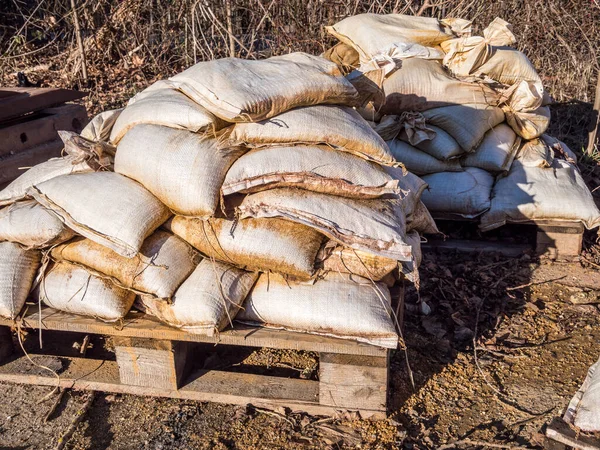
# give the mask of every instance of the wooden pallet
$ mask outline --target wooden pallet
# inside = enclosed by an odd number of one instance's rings
[[[534,250],[536,255],[545,255],[555,259],[560,258],[568,259],[579,256],[582,250],[584,227],[580,222],[539,220],[535,221],[512,223],[506,225],[524,225],[536,228],[536,242]],[[467,252],[497,252],[509,256],[517,257],[532,249],[528,244],[518,244],[494,241],[456,240],[442,240],[432,239],[423,245],[424,250],[453,250]],[[434,214],[435,221],[479,222],[477,219],[465,219],[450,215]]]
[[[87,358],[69,357],[66,370],[60,373],[60,386],[68,388],[187,399],[274,408],[281,406],[318,415],[331,415],[340,410],[359,411],[362,417],[384,418],[386,414],[389,358],[391,352],[387,349],[349,340],[239,325],[211,337],[192,334],[167,326],[144,314],[131,312],[126,318],[122,326],[101,322],[92,318],[68,314],[45,307],[40,311],[27,312],[19,322],[20,327],[27,329],[55,330],[109,336],[114,343],[116,360],[91,360]],[[228,371],[194,369],[193,364],[206,344],[241,347],[266,347],[319,352],[319,381]],[[0,318],[0,381],[53,386],[57,385],[57,378],[51,374],[31,374],[32,364],[27,361],[25,356],[13,353],[13,341],[8,327],[15,326],[14,322]]]

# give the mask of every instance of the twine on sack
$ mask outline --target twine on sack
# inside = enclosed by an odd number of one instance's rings
[[[220,249],[221,254],[226,258],[233,264],[235,263],[233,259],[229,257],[221,245],[215,230],[212,224],[209,220],[202,221],[202,231],[206,240],[206,241],[217,254]],[[210,231],[212,232],[215,239],[219,247],[218,251],[214,245],[213,246],[211,241],[208,236],[206,228],[207,222],[210,227]],[[233,237],[234,226],[238,224],[235,221],[232,225],[230,232],[231,237]]]

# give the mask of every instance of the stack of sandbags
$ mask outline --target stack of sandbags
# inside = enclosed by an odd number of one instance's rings
[[[509,23],[497,18],[484,30],[483,36],[472,36],[469,23],[458,19],[437,20],[398,15],[363,14],[344,19],[327,30],[342,42],[326,56],[356,70],[348,75],[349,79],[368,78],[379,82],[382,95],[373,95],[368,105],[358,110],[386,140],[395,159],[430,185],[421,198],[432,213],[439,216],[453,215],[468,218],[482,217],[482,229],[489,230],[505,223],[541,219],[580,221],[590,228],[597,225],[600,215],[575,165],[573,154],[565,145],[544,134],[550,119],[548,96],[534,67],[523,53],[511,47],[516,41]],[[577,196],[576,202],[556,202],[556,196],[544,195],[549,192],[564,192],[559,198]],[[557,170],[565,176],[551,178],[551,172]],[[526,180],[536,181],[536,186],[527,186]]]

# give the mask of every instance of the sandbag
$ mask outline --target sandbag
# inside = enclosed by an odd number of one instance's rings
[[[555,157],[553,148],[546,141],[541,138],[523,142],[519,149],[515,160],[520,164],[524,166],[546,168],[551,167]]]
[[[583,223],[589,230],[600,225],[600,213],[589,190],[576,166],[562,160],[555,159],[550,168],[528,167],[515,161],[507,176],[499,179],[494,186],[491,208],[481,219],[480,228],[485,231],[499,227],[508,222],[524,222],[532,220],[545,220],[579,222]]]
[[[389,288],[383,283],[375,283],[360,277],[330,272],[326,278],[313,284],[291,281],[274,274],[262,274],[259,278],[243,305],[243,310],[238,313],[237,320],[248,323],[289,330],[349,339],[389,348],[397,348],[398,339],[391,316]]]
[[[403,61],[400,67],[385,79],[383,85],[385,96],[385,101],[380,110],[382,114],[399,114],[405,111],[420,111],[447,106],[467,104],[496,105],[501,98],[498,93],[483,83],[460,81],[448,75],[440,63],[436,61],[414,58]]]
[[[314,228],[334,240],[352,248],[399,260],[411,260],[410,246],[404,241],[405,229],[404,213],[402,209],[402,199],[393,199],[359,200],[288,188],[280,188],[256,193],[245,197],[238,209],[241,218],[253,217],[258,218],[281,217]]]
[[[544,143],[552,150],[554,154],[562,159],[564,159],[573,164],[577,164],[578,158],[576,154],[562,141],[554,137],[547,134],[544,134],[540,137]]]
[[[328,194],[354,198],[375,198],[383,196],[394,196],[399,194],[398,181],[389,176],[381,166],[347,153],[338,151],[325,146],[313,146],[300,145],[287,147],[270,147],[255,149],[241,156],[228,171],[221,189],[223,196],[239,192],[248,193],[279,187],[294,187]]]
[[[77,239],[52,249],[51,256],[55,261],[66,261],[83,266],[89,271],[100,277],[108,278],[120,287],[132,290],[139,294],[150,294],[162,299],[170,299],[178,287],[191,273],[201,259],[195,250],[182,239],[162,230],[158,230],[148,237],[144,242],[138,254],[132,258],[125,258],[112,250],[88,239]]]
[[[223,329],[233,321],[242,303],[258,277],[258,274],[245,271],[224,263],[204,259],[178,289],[171,304],[142,295],[138,303],[145,312],[155,316],[160,320],[172,326],[183,329],[191,333],[212,336]]]
[[[155,125],[138,125],[128,132],[119,144],[115,164],[115,172],[119,173],[139,182],[159,200],[176,213],[197,217],[208,217],[214,215],[219,203],[220,189],[228,170],[235,160],[245,152],[244,148],[218,148],[217,139],[186,131]]]
[[[541,136],[547,129],[550,123],[551,113],[549,106],[542,106],[530,112],[520,112],[505,108],[506,121],[518,135],[527,140],[534,139]]]
[[[461,165],[465,167],[477,167],[492,172],[503,172],[509,170],[510,167],[520,146],[521,140],[511,128],[505,124],[500,124],[487,132],[482,141],[475,151],[464,156],[461,160]]]
[[[162,80],[155,83],[129,100],[128,104],[114,124],[110,137],[112,144],[118,144],[126,133],[134,127],[141,124],[158,125],[178,129],[182,129],[197,133],[204,132],[211,134],[226,126],[226,122],[222,121],[174,87],[168,80]]]
[[[71,229],[67,228],[61,220],[51,211],[45,208],[35,201],[31,200],[27,200],[14,203],[0,210],[0,241],[9,241],[19,243],[28,248],[43,248],[62,243],[72,238],[75,234]]]
[[[84,138],[96,142],[109,142],[110,140],[111,132],[115,123],[124,109],[122,109],[118,109],[105,111],[95,116],[83,129],[80,134]]]
[[[15,319],[23,307],[34,282],[35,276],[41,260],[41,252],[36,250],[27,250],[18,244],[11,242],[0,242],[0,316],[9,319]]]
[[[581,386],[570,402],[564,415],[564,419],[568,424],[572,425],[585,432],[592,433],[596,433],[600,431],[600,360],[589,368],[586,378]]]
[[[441,161],[447,161],[455,158],[463,154],[464,150],[459,146],[455,139],[442,129],[433,125],[427,124],[427,127],[435,133],[435,136],[431,139],[426,139],[412,146],[428,154]],[[410,144],[408,134],[403,129],[398,136],[398,139]]]
[[[218,218],[203,220],[179,216],[175,216],[167,225],[172,231],[207,256],[252,271],[273,271],[305,279],[312,277],[315,272],[315,258],[325,237],[308,226],[286,220],[273,218],[263,219],[244,219],[237,222]]]
[[[490,56],[485,63],[471,73],[475,76],[486,76],[505,85],[511,85],[523,81],[534,83],[543,92],[542,82],[534,66],[523,52],[508,46],[492,46]]]
[[[412,214],[406,217],[406,222],[407,236],[413,232],[417,232],[420,234],[438,234],[439,231],[435,222],[428,209],[421,199],[416,205]]]
[[[40,204],[56,213],[67,226],[83,236],[113,250],[120,255],[132,259],[139,251],[145,238],[169,218],[170,212],[162,203],[141,185],[119,174],[110,172],[97,172],[59,176],[34,186],[29,192]]]
[[[109,280],[95,276],[82,267],[66,262],[58,262],[47,270],[37,290],[37,296],[39,301],[52,308],[69,313],[93,317],[108,322],[113,322],[123,318],[129,311],[135,299],[135,293],[117,286]]]
[[[275,116],[296,107],[326,103],[331,104],[354,105],[358,97],[357,90],[344,78],[336,65],[326,59],[299,52],[260,60],[246,60],[235,58],[227,58],[199,63],[171,78],[180,91],[215,115],[228,122],[255,122]]]
[[[341,72],[345,74],[349,73],[353,70],[358,68],[360,64],[358,52],[352,47],[342,42],[340,42],[324,52],[321,56],[333,62],[337,65]]]
[[[440,108],[431,109],[423,113],[428,123],[436,126],[442,129],[455,139],[458,144],[465,152],[469,152],[475,149],[484,137],[485,133],[504,121],[504,114],[501,108],[483,105],[472,104],[468,105],[462,105],[448,106]]]
[[[362,158],[384,164],[393,164],[393,159],[384,141],[368,124],[358,113],[351,108],[340,106],[319,105],[294,109],[269,120],[253,123],[236,124],[233,128],[228,140],[228,145],[238,145],[242,144],[251,147],[258,147],[268,145],[301,144],[326,144],[334,148],[354,154]]]
[[[344,43],[354,48],[359,54],[361,63],[367,63],[376,55],[395,44],[402,43],[414,43],[429,46],[435,46],[446,40],[470,31],[470,21],[449,18],[444,20],[440,20],[433,18],[412,16],[399,14],[391,14],[383,15],[367,13],[356,15],[346,18],[332,26],[325,27],[326,31]]]
[[[494,183],[494,177],[484,170],[468,166],[463,172],[443,172],[424,176],[423,180],[429,185],[429,189],[424,191],[421,198],[426,207],[432,212],[443,213],[469,218],[477,217],[490,208],[490,199],[492,187]]]
[[[338,245],[334,242],[330,240],[331,247],[325,250],[327,255],[321,263],[324,271],[329,272],[352,274],[375,281],[379,281],[387,275],[398,268],[398,261],[358,250]]]
[[[445,161],[441,161],[426,153],[421,151],[407,143],[396,139],[387,143],[396,161],[400,162],[405,166],[407,170],[417,175],[422,175],[432,173],[448,171],[463,171],[458,159],[452,159]]]

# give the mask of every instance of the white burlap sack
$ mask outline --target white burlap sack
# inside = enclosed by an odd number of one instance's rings
[[[499,179],[494,186],[491,208],[481,219],[480,228],[485,231],[499,227],[508,222],[523,222],[535,220],[575,221],[583,223],[588,229],[594,228],[600,225],[600,212],[595,204],[592,196],[576,166],[562,160],[555,159],[550,168],[528,167],[515,161],[507,176]]]
[[[28,248],[42,248],[47,247],[64,242],[72,238],[75,234],[71,229],[67,228],[61,220],[51,211],[45,208],[35,201],[31,200],[14,203],[0,210],[0,241],[6,241],[17,242]]]
[[[95,116],[86,126],[81,132],[80,135],[84,138],[96,142],[109,142],[110,140],[111,132],[115,123],[119,117],[123,110],[124,109],[116,109],[103,112]]]
[[[343,76],[336,64],[320,57],[297,52],[261,60],[246,60],[235,58],[227,58],[199,63],[171,78],[179,90],[217,116],[228,122],[254,122],[272,117],[299,106],[306,106],[324,103],[333,104],[354,105],[358,97],[357,91]]]
[[[440,63],[436,61],[415,58],[403,61],[400,68],[395,71],[385,79],[383,86],[385,97],[385,101],[380,110],[382,114],[399,114],[405,111],[420,111],[447,106],[467,104],[496,105],[500,99],[500,95],[495,91],[483,83],[460,81],[448,75]]]
[[[338,151],[325,146],[311,146],[300,145],[287,147],[270,147],[255,149],[241,156],[228,171],[221,189],[223,196],[239,192],[248,193],[279,187],[294,187],[328,194],[354,198],[375,198],[383,196],[394,196],[399,194],[398,181],[389,176],[381,166],[348,153]]]
[[[232,323],[244,300],[257,279],[258,274],[242,270],[227,264],[204,259],[178,289],[174,296],[172,304],[145,296],[141,296],[139,303],[143,310],[174,327],[181,328],[191,333],[212,336]]]
[[[504,109],[506,121],[518,135],[527,140],[534,139],[541,136],[547,129],[549,125],[551,117],[551,112],[548,106],[542,106],[530,112],[517,112],[508,108]]]
[[[224,127],[226,123],[219,119],[181,92],[177,90],[173,83],[167,80],[162,80],[155,83],[129,100],[128,104],[114,124],[110,137],[112,143],[117,145],[126,133],[135,126],[143,124],[158,125],[178,129],[182,129],[197,133],[202,132],[213,133]]]
[[[40,251],[34,250],[27,250],[18,244],[11,242],[0,242],[0,316],[10,319],[15,319],[23,307],[33,284],[41,259],[41,255]]]
[[[383,15],[367,13],[349,17],[332,26],[324,27],[328,32],[344,43],[354,48],[359,54],[361,63],[367,63],[376,55],[395,44],[404,43],[415,43],[430,46],[435,46],[446,40],[470,31],[471,22],[460,19],[450,19],[440,20],[433,18],[411,16],[399,14],[391,14]]]
[[[228,170],[235,160],[245,152],[244,148],[218,148],[217,139],[186,131],[155,125],[138,125],[126,134],[119,144],[115,164],[115,171],[140,183],[173,211],[180,214],[197,217],[208,217],[214,215],[219,203],[220,189]]]
[[[505,124],[500,124],[487,132],[482,141],[475,151],[464,156],[461,160],[461,165],[465,167],[477,167],[492,172],[503,172],[509,170],[512,163],[520,146],[521,140],[512,129],[512,128]]]
[[[138,252],[145,238],[169,218],[170,212],[162,203],[141,185],[119,174],[110,172],[99,172],[59,176],[37,185],[29,191],[38,202],[58,215],[69,228],[90,239],[113,250],[122,256],[133,258]]]
[[[258,147],[268,145],[303,144],[326,144],[334,148],[383,164],[393,163],[393,159],[384,141],[354,109],[348,107],[325,105],[319,105],[308,107],[298,108],[261,122],[236,124],[233,128],[228,140],[228,145],[236,145],[241,144],[251,147]]]
[[[398,339],[391,316],[390,305],[391,301],[389,291],[384,283],[374,283],[366,279],[355,276],[344,275],[331,272],[326,278],[313,284],[290,281],[276,274],[262,274],[243,305],[243,309],[236,318],[243,322],[296,331],[355,340],[389,348],[396,348]]]
[[[555,157],[554,151],[553,147],[549,146],[546,141],[541,138],[528,141],[524,141],[519,149],[515,160],[520,164],[524,166],[546,168],[551,167]]]
[[[113,322],[123,318],[129,311],[135,299],[135,293],[117,286],[108,279],[98,277],[79,266],[66,262],[60,262],[53,265],[45,274],[37,289],[38,299],[49,307],[62,311],[79,315],[90,316],[108,322]]]
[[[432,173],[448,171],[463,171],[458,159],[452,159],[445,161],[439,160],[428,154],[418,149],[403,141],[396,139],[387,143],[396,161],[400,162],[405,166],[407,170],[418,175],[422,175]]]
[[[427,139],[423,140],[412,146],[430,155],[439,160],[444,161],[456,158],[464,153],[464,151],[458,144],[455,139],[442,129],[433,125],[427,124],[427,127],[431,130],[435,132],[435,136],[431,139]],[[403,141],[409,143],[409,137],[405,131],[401,131],[397,138]]]
[[[398,261],[358,250],[338,245],[334,242],[330,240],[331,248],[325,250],[327,256],[321,263],[324,271],[337,273],[352,274],[375,281],[379,281],[387,275],[399,267]]]
[[[469,152],[475,149],[484,137],[485,133],[504,121],[504,112],[500,108],[490,106],[473,104],[471,105],[458,105],[432,109],[423,113],[429,125],[434,125],[442,129],[455,139],[458,144],[465,152]]]
[[[522,81],[532,82],[543,92],[542,82],[535,68],[525,54],[514,48],[506,46],[492,46],[490,56],[485,63],[480,66],[471,74],[475,76],[486,76],[501,83],[509,86]]]
[[[570,402],[564,416],[564,420],[568,423],[586,432],[596,433],[600,432],[600,360],[589,368],[588,373],[583,383],[575,395]]]
[[[178,287],[192,272],[200,260],[200,256],[188,244],[178,237],[164,231],[158,230],[148,237],[144,242],[138,254],[132,258],[125,258],[112,250],[88,239],[77,239],[52,249],[51,256],[55,261],[66,261],[83,266],[98,276],[108,278],[121,287],[132,290],[140,294],[151,294],[162,299],[170,299]]]
[[[286,220],[273,218],[265,219],[244,219],[237,222],[216,218],[203,220],[179,216],[175,216],[168,224],[172,232],[184,239],[206,256],[252,271],[272,271],[295,276],[304,279],[310,278],[315,272],[315,258],[325,237],[318,232],[307,226]]]
[[[361,250],[398,260],[411,260],[410,247],[404,240],[405,230],[405,220],[402,208],[402,200],[396,199],[357,200],[289,188],[280,188],[248,195],[237,209],[242,218],[280,217],[315,228],[330,238],[355,249]]]
[[[490,199],[492,187],[494,183],[494,177],[484,170],[468,166],[463,172],[445,172],[424,176],[423,180],[429,185],[429,189],[424,192],[421,198],[426,207],[432,212],[445,213],[468,218],[475,218],[490,208]]]

